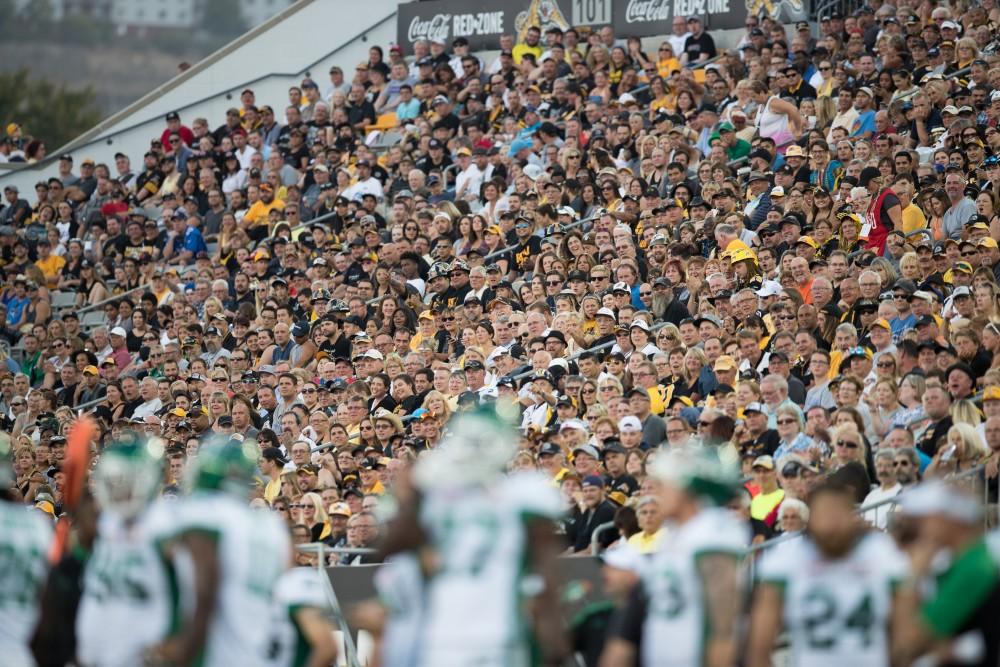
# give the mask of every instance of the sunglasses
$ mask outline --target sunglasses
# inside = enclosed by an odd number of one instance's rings
[[[779,419],[776,423],[780,425],[786,425],[791,424],[798,423],[798,421],[794,419]]]
[[[838,446],[850,449],[858,449],[859,447],[858,443],[852,441],[838,440],[836,444]]]

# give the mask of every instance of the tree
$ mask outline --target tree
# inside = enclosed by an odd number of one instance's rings
[[[98,123],[103,115],[96,104],[93,88],[73,89],[65,85],[57,85],[45,79],[30,79],[27,68],[8,73],[0,73],[0,125],[15,122],[22,126],[25,134],[43,141],[50,153]]]
[[[241,14],[240,0],[214,0],[204,3],[203,8],[201,27],[208,32],[227,39],[233,39],[243,34],[247,29],[246,21]]]

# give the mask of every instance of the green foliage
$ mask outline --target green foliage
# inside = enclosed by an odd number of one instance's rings
[[[230,40],[244,33],[248,28],[245,20],[242,16],[239,0],[213,0],[204,4],[201,27],[208,32]]]
[[[57,85],[47,80],[31,79],[26,68],[11,73],[0,73],[0,123],[16,122],[22,125],[25,134],[42,140],[50,152],[94,126],[100,120],[102,115],[95,101],[95,95],[92,88],[74,89],[64,85]]]

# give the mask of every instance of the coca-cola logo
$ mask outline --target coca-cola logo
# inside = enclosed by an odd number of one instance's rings
[[[415,16],[409,24],[407,36],[410,43],[422,40],[433,41],[440,41],[447,44],[451,14],[437,14],[428,20],[422,21],[419,16]]]
[[[643,22],[666,21],[671,19],[672,9],[670,0],[629,0],[626,10],[626,22],[631,23]]]

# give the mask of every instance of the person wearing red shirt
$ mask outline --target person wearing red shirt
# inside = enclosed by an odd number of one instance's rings
[[[167,152],[172,150],[169,140],[171,134],[178,133],[185,145],[192,146],[195,139],[193,132],[189,127],[182,125],[180,118],[178,113],[174,111],[167,114],[165,119],[168,126],[161,135],[161,143]]]

